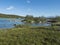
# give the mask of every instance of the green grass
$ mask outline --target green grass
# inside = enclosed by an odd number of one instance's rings
[[[54,30],[43,29],[41,28],[42,29],[38,28],[14,28],[12,29],[1,29],[0,32],[0,45],[60,45],[60,31]]]

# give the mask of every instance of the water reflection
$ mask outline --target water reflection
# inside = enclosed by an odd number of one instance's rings
[[[20,21],[23,19],[14,19],[4,18],[0,18],[0,28],[13,28],[15,23],[16,25],[20,24],[24,24],[24,23]],[[30,25],[35,26],[47,26],[50,25],[46,23],[42,24],[34,24],[34,23]]]
[[[4,18],[0,18],[0,28],[10,28],[14,27],[14,24],[22,24],[22,22],[18,19],[14,19]]]

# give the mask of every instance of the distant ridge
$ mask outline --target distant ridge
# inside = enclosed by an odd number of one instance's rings
[[[23,18],[23,16],[21,16],[10,14],[4,14],[0,13],[0,18]]]

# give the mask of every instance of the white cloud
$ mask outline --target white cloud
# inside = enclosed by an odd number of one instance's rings
[[[10,6],[6,8],[6,10],[10,10],[14,9],[14,6]]]
[[[27,0],[27,3],[31,3],[31,1],[29,0]]]

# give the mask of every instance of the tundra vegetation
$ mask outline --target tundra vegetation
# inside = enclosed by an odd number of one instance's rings
[[[27,24],[23,25],[15,25],[15,27],[10,29],[0,29],[0,45],[60,45],[60,27],[59,29],[60,25],[59,27],[60,23],[60,17],[59,16],[55,17],[52,17],[48,18],[41,16],[43,17],[35,17],[27,15],[27,16],[23,18],[25,19],[21,21],[26,23]],[[47,20],[57,20],[58,21],[53,23],[52,21],[49,22],[53,25],[53,27],[51,26],[42,26],[34,27],[29,25],[25,25],[28,24],[31,24],[32,22],[32,21],[37,24],[41,21],[43,23],[47,23]]]

